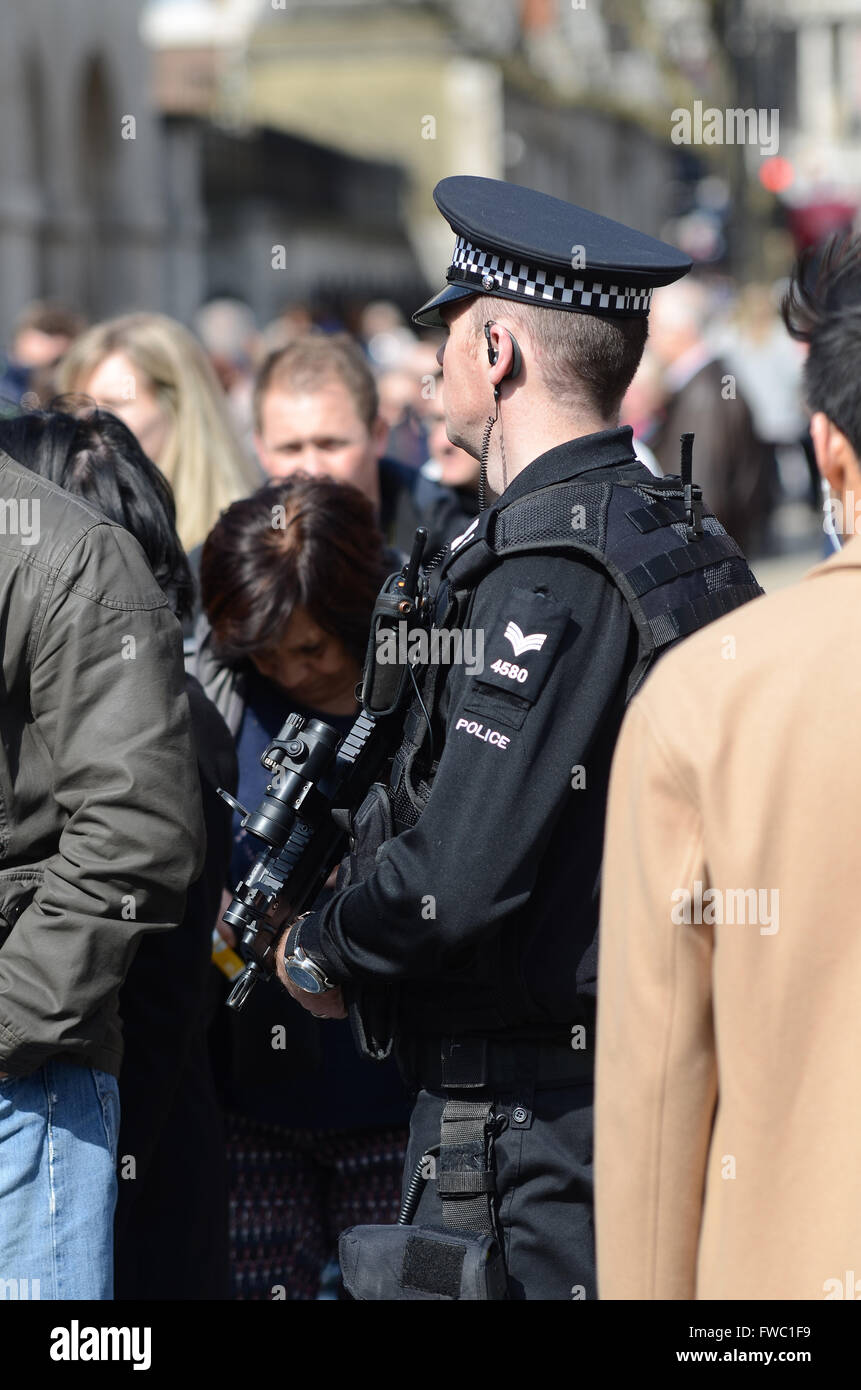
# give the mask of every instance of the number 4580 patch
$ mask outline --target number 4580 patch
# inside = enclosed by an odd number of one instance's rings
[[[487,666],[479,680],[485,685],[517,694],[531,703],[535,701],[556,655],[560,642],[571,619],[570,610],[544,594],[515,587],[511,591],[489,634],[485,645]]]
[[[528,678],[529,673],[528,669],[511,662],[498,659],[491,665],[490,669],[499,675],[507,677],[511,680],[523,684]]]

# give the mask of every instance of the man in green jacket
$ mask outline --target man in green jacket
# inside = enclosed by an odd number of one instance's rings
[[[135,539],[88,505],[30,472],[0,450],[0,1064],[0,1298],[104,1299],[112,1297],[112,1231],[119,1108],[116,1088],[123,1048],[116,998],[142,933],[175,927],[182,918],[187,888],[202,867],[204,839],[199,786],[184,687],[180,629]]]

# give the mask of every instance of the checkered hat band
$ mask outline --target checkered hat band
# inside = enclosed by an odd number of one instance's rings
[[[448,268],[447,277],[450,281],[475,283],[476,291],[490,293],[496,290],[529,302],[555,305],[630,314],[649,312],[652,290],[641,287],[627,287],[608,281],[596,282],[527,265],[515,258],[507,258],[479,248],[462,237],[457,237],[452,264]]]

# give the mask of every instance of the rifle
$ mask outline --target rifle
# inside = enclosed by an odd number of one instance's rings
[[[226,1003],[239,1012],[258,981],[274,975],[277,942],[292,920],[312,905],[347,848],[350,819],[400,743],[413,673],[409,663],[382,661],[381,633],[410,633],[431,626],[427,578],[420,568],[427,532],[419,527],[408,562],[385,582],[375,603],[361,687],[361,712],[343,738],[323,720],[292,714],[261,756],[261,764],[274,775],[257,810],[250,813],[222,788],[218,792],[242,818],[242,826],[263,845],[246,877],[238,885],[223,918],[241,937],[240,951],[247,964],[236,980]],[[388,1054],[389,1046],[370,1045],[369,1054],[382,1057]],[[405,654],[408,644],[402,641],[395,648]],[[366,1029],[359,1019],[360,1036]]]

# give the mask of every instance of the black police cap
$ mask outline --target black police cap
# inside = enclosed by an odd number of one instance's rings
[[[446,274],[447,286],[411,316],[416,324],[441,327],[440,307],[475,294],[611,318],[647,316],[653,289],[679,279],[691,269],[691,261],[676,248],[615,221],[537,191],[495,180],[468,175],[443,179],[434,190],[434,200],[456,234],[454,256]]]

